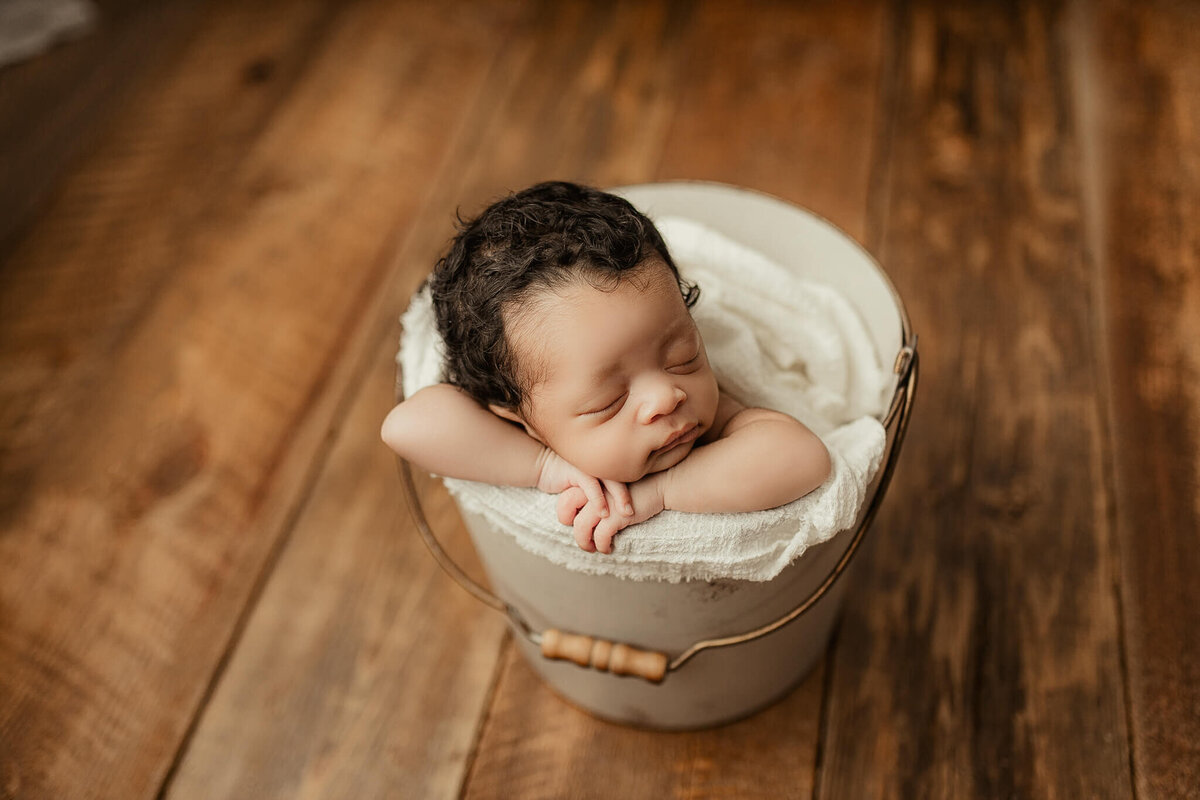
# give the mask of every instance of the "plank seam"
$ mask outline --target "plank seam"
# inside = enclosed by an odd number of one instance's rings
[[[1091,278],[1090,318],[1093,343],[1091,350],[1092,368],[1104,390],[1096,393],[1095,401],[1097,417],[1102,429],[1100,437],[1100,476],[1104,491],[1104,516],[1108,531],[1108,547],[1115,566],[1111,587],[1117,618],[1118,660],[1122,688],[1131,796],[1136,800],[1139,796],[1136,745],[1123,587],[1123,568],[1119,525],[1116,453],[1117,446],[1115,413],[1110,397],[1112,377],[1107,308],[1107,261],[1102,233],[1104,196],[1103,164],[1097,139],[1099,120],[1095,90],[1096,71],[1095,40],[1096,30],[1091,16],[1078,0],[1071,0],[1067,16],[1070,76],[1079,146],[1080,183],[1078,188],[1083,228],[1084,260]]]
[[[390,263],[395,250],[393,237],[382,250],[371,279],[365,281],[359,302],[352,305],[346,317],[367,319],[370,323],[350,330],[344,346],[331,348],[333,354],[349,355],[356,363],[347,376],[342,390],[327,421],[325,430],[297,484],[290,510],[286,512],[278,534],[257,574],[224,648],[160,786],[158,800],[166,797],[176,774],[186,757],[193,738],[272,577],[279,562],[313,497],[313,491],[328,463],[328,458],[340,435],[342,424],[367,380],[371,367],[372,350],[368,344],[376,340],[370,336],[385,308],[377,299],[389,295],[377,289],[391,283]],[[286,454],[298,436],[281,443],[278,457],[270,460],[268,474],[278,473],[277,466],[286,459]],[[301,409],[295,430],[300,430],[305,419],[310,417],[320,393],[314,393]],[[331,355],[322,373],[326,378],[315,383],[319,388],[336,370],[335,363],[341,359]],[[261,505],[269,492],[268,481],[264,481],[260,496],[251,501]]]
[[[332,353],[347,353],[359,349],[357,364],[347,377],[345,385],[332,410],[324,433],[315,448],[293,496],[292,507],[285,515],[277,536],[259,570],[208,682],[160,785],[159,800],[166,797],[176,774],[185,759],[200,723],[218,688],[283,554],[291,540],[301,518],[308,508],[313,496],[313,491],[327,465],[328,457],[339,437],[342,422],[347,416],[368,375],[370,366],[370,352],[363,342],[354,342],[362,334],[351,331],[348,344],[343,347],[330,349]],[[365,281],[363,293],[369,308],[376,287],[387,281],[384,268],[385,278]],[[279,458],[272,461],[270,472],[285,459],[284,455],[298,437],[293,437],[281,445]],[[299,418],[306,419],[316,403],[314,399],[303,406]],[[390,262],[391,248],[385,248],[379,261]],[[331,366],[322,373],[328,377],[335,369]],[[331,365],[339,359],[331,358],[327,361]],[[372,320],[375,315],[362,315]],[[351,308],[362,308],[361,303]],[[371,329],[373,325],[359,329]],[[264,488],[263,495],[270,491]]]
[[[877,83],[876,134],[872,147],[871,163],[868,174],[866,219],[863,232],[864,244],[880,263],[884,262],[882,251],[889,220],[892,152],[901,93],[898,86],[907,54],[909,7],[907,0],[888,3]],[[831,703],[842,629],[839,619],[825,655],[822,694],[819,710],[812,790],[812,800],[824,796],[825,761],[832,715]]]
[[[892,36],[884,35],[884,51],[880,60],[880,74],[878,80],[877,134],[872,149],[872,161],[869,173],[866,216],[864,232],[865,245],[880,263],[884,262],[882,250],[889,221],[892,149],[898,115],[900,91],[898,87],[903,65],[907,57],[908,27],[910,17],[908,0],[889,3],[889,12],[885,21],[886,29]]]
[[[492,718],[492,712],[512,644],[512,630],[506,626],[497,654],[488,688],[481,706],[483,711],[473,732],[471,743],[464,762],[457,796],[458,800],[466,798],[471,778],[484,732]]]
[[[824,774],[824,762],[827,739],[825,733],[830,715],[831,698],[833,693],[833,666],[840,640],[841,626],[840,622],[834,627],[826,653],[823,659],[822,692],[818,713],[817,738],[815,750],[811,798],[816,800],[822,795],[822,782]]]

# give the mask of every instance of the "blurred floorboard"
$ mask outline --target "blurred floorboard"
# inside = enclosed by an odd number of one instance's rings
[[[0,798],[267,797],[1190,797],[1200,783],[1200,582],[1200,484],[1200,214],[1200,13],[1189,3],[716,2],[476,2],[109,0],[98,32],[0,73]],[[562,703],[521,660],[498,617],[450,584],[419,546],[377,427],[390,402],[397,316],[451,234],[454,211],[472,212],[501,193],[549,177],[612,185],[676,178],[712,179],[761,189],[816,210],[867,244],[895,281],[921,338],[923,377],[912,431],[834,642],[822,665],[775,708],[713,731],[661,735],[602,723]],[[427,510],[458,560],[480,570],[452,503],[433,481],[421,482]]]

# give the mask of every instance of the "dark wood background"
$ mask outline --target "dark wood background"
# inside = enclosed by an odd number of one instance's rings
[[[95,34],[0,74],[0,798],[1200,797],[1200,96],[1200,4],[1184,2],[527,2],[110,0]],[[398,313],[448,238],[453,213],[551,176],[611,185],[680,177],[754,186],[820,212],[866,243],[894,278],[921,338],[923,381],[908,443],[825,662],[782,703],[743,722],[695,734],[658,734],[603,724],[561,703],[516,655],[502,620],[447,581],[414,536],[378,426],[390,403]],[[446,495],[428,488],[430,512],[460,559],[473,559]]]

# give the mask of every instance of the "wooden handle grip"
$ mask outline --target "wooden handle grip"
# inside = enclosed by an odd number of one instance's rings
[[[643,650],[626,645],[584,635],[564,633],[553,628],[542,632],[541,649],[542,655],[547,658],[568,660],[582,666],[621,675],[633,675],[654,682],[660,682],[665,676],[668,660],[665,653]]]

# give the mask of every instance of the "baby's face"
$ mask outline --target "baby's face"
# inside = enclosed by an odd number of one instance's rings
[[[671,270],[659,259],[646,261],[632,278],[623,280],[611,291],[600,290],[579,279],[560,289],[548,290],[512,315],[508,333],[519,365],[535,376],[523,420],[529,432],[574,466],[598,478],[629,482],[680,463],[713,423],[718,403],[718,388],[701,339]]]

